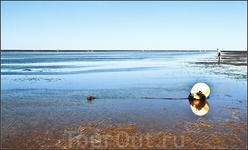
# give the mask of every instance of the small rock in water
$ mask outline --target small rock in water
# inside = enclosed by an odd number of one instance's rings
[[[92,100],[96,98],[93,96],[89,96],[88,95],[87,100]]]

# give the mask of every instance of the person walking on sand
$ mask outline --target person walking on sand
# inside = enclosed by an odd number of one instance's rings
[[[221,59],[221,52],[219,48],[217,48],[218,57],[218,61],[222,60]]]

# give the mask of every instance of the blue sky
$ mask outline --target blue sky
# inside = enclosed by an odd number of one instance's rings
[[[224,1],[220,2],[210,1],[205,2],[201,1],[196,2],[192,1],[185,2],[181,1],[172,2],[168,1],[156,1],[158,2],[146,1],[129,2],[119,1],[114,2],[108,1],[95,1],[91,2],[81,1],[68,2],[64,1],[60,2],[37,1],[29,2],[6,2],[1,2],[1,49],[55,49],[66,50],[70,49],[79,50],[81,49],[86,50],[216,50],[218,47],[222,50],[247,50],[247,1]]]

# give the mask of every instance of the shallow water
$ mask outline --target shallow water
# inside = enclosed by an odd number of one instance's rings
[[[33,133],[35,131],[49,131],[56,129],[56,139],[60,138],[62,132],[67,129],[82,124],[82,120],[89,122],[108,120],[110,124],[134,124],[138,126],[147,126],[143,132],[147,132],[151,130],[155,132],[163,131],[164,128],[172,126],[178,123],[183,118],[185,121],[192,122],[196,121],[199,117],[194,115],[191,110],[187,99],[183,100],[179,98],[187,98],[191,88],[196,82],[204,82],[208,84],[211,90],[210,96],[207,100],[210,106],[210,110],[208,114],[200,118],[210,121],[221,120],[231,120],[247,124],[247,66],[238,66],[227,64],[218,64],[216,60],[216,52],[136,52],[2,52],[1,61],[1,90],[3,135],[4,139],[3,144],[6,147],[18,147],[19,144],[12,146],[17,137],[21,135],[26,136],[23,140],[19,140],[23,145],[19,147],[30,147],[31,142],[25,142],[25,140],[36,137]],[[90,102],[85,99],[89,95],[96,96],[96,99]],[[39,147],[39,142],[33,142],[33,147]],[[162,98],[174,98],[174,100],[166,100]],[[154,127],[154,124],[160,124],[160,127]],[[150,97],[154,99],[145,99],[145,97]],[[49,145],[47,142],[42,145]]]

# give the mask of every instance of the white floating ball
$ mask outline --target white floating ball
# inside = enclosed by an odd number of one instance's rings
[[[204,99],[203,95],[206,97],[204,98],[208,98],[208,97],[210,93],[210,89],[208,85],[204,83],[201,82],[196,84],[192,87],[191,92],[191,96],[192,96],[196,99]]]

